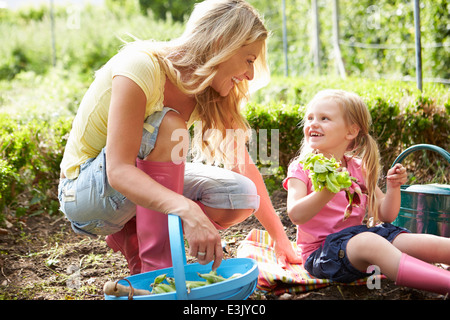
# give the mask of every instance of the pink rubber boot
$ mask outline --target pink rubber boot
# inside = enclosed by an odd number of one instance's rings
[[[395,284],[401,286],[405,286],[417,289],[443,294],[450,293],[450,272],[403,253],[400,262],[396,279]]]
[[[145,272],[173,266],[172,265],[168,227],[168,218],[166,214],[138,206],[136,208],[136,222],[139,245],[139,255],[142,263],[141,272]],[[167,188],[180,194],[183,193],[185,163],[176,164],[172,162],[154,162],[137,159],[137,167],[146,173],[156,181]]]
[[[108,246],[116,252],[119,251],[123,254],[127,261],[128,265],[131,275],[135,274],[139,274],[141,271],[141,261],[139,257],[139,253],[138,240],[136,232],[136,218],[134,217],[128,221],[120,231],[115,233],[111,235],[106,236],[106,241]]]

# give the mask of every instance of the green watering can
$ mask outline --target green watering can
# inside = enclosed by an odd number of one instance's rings
[[[406,228],[415,233],[425,233],[448,237],[450,237],[450,185],[444,184],[430,184],[420,185],[405,185],[401,187],[401,207],[397,218],[393,223],[394,225]],[[406,156],[415,151],[420,150],[429,150],[434,151],[440,154],[450,163],[450,153],[443,149],[437,146],[428,144],[419,144],[411,147],[402,152],[395,160],[392,166],[402,161]]]

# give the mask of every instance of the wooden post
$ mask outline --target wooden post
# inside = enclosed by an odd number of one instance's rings
[[[338,0],[333,0],[333,42],[335,61],[336,70],[338,74],[341,78],[345,79],[346,78],[346,74],[344,64],[342,58],[339,42],[339,5]]]
[[[416,62],[416,72],[417,86],[420,91],[422,91],[422,67],[421,46],[421,42],[420,19],[420,5],[419,0],[414,0],[414,13],[415,35],[415,40]]]
[[[283,26],[283,45],[285,64],[285,76],[287,77],[289,76],[289,72],[288,53],[287,33],[286,18],[286,5],[285,0],[282,0],[282,4]]]
[[[320,41],[319,34],[320,36],[319,16],[318,9],[317,0],[312,0],[312,9],[313,31],[313,37],[312,41],[314,61],[314,67],[316,75],[320,74]]]
[[[54,68],[56,65],[56,54],[55,35],[55,26],[54,17],[53,0],[50,0],[50,11],[51,29],[51,35],[52,53],[52,62]]]

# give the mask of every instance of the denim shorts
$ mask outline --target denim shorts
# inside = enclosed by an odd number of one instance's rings
[[[327,236],[322,246],[312,253],[307,259],[304,266],[307,271],[316,278],[325,279],[343,283],[349,283],[371,275],[371,273],[362,272],[353,267],[347,257],[346,249],[348,241],[354,236],[363,232],[373,232],[391,242],[401,233],[405,232],[409,232],[409,230],[386,223],[369,228],[365,225],[361,225],[353,226]]]
[[[106,170],[106,158],[105,149],[102,149],[97,157],[89,159],[80,166],[79,176],[75,179],[61,178],[58,189],[58,194],[61,210],[71,223],[73,229],[76,233],[90,236],[111,234],[120,231],[126,222],[136,215],[136,205],[109,185]],[[198,200],[208,207],[231,209],[259,209],[259,200],[254,183],[247,177],[225,169],[201,164],[187,162],[185,167],[184,196],[192,200]],[[138,157],[143,159],[153,150],[161,122],[166,113],[171,110],[176,111],[169,108],[163,108],[163,110],[152,114],[145,121],[142,141]]]

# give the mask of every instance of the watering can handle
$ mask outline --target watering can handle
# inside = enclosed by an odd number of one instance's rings
[[[420,150],[429,150],[434,151],[440,154],[450,163],[450,153],[448,152],[444,149],[440,147],[434,145],[426,144],[417,144],[419,145],[415,145],[408,148],[399,155],[394,161],[391,167],[393,167],[396,163],[400,163],[406,156],[415,151]]]
[[[186,278],[185,273],[184,267],[186,264],[186,258],[183,235],[181,220],[179,217],[173,214],[168,214],[168,223],[170,243],[171,252],[175,283],[177,300],[187,300]]]

